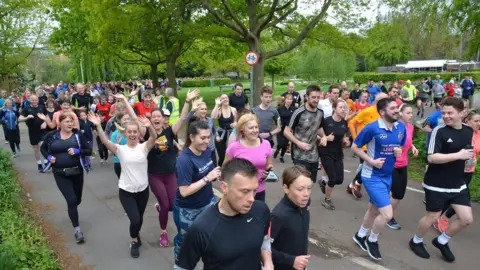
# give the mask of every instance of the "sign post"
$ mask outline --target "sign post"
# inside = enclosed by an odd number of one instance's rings
[[[251,80],[250,87],[250,109],[253,109],[254,105],[253,101],[254,99],[254,88],[255,90],[254,81],[254,67],[258,62],[259,56],[256,52],[252,51],[248,51],[250,52],[247,52],[244,58],[246,63],[249,65],[250,65],[250,82]]]

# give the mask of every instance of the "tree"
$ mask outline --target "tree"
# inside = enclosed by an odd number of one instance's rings
[[[287,64],[287,60],[283,57],[284,55],[268,59],[265,64],[265,68],[264,69],[267,74],[271,76],[272,82],[272,89],[276,88],[275,87],[275,76],[280,74],[284,72],[286,68]]]
[[[43,42],[42,37],[45,32],[48,18],[46,10],[41,1],[35,0],[4,0],[0,5],[0,74],[2,80],[7,79],[9,75],[20,71],[20,67],[24,64],[29,56],[35,49],[39,43]]]
[[[462,32],[466,34],[469,40],[468,45],[468,50],[465,55],[472,56],[477,54],[477,62],[480,57],[480,2],[475,0],[453,0],[446,10],[450,18],[452,18],[455,24]]]
[[[282,29],[282,25],[287,29],[289,24],[298,23],[298,18],[305,17],[298,13],[297,8],[298,10],[299,0],[258,0],[260,1],[248,0],[243,1],[237,0],[202,0],[203,6],[215,20],[217,22],[212,27],[218,29],[218,25],[222,27],[217,35],[229,38],[241,43],[247,44],[249,50],[253,50],[259,54],[259,59],[258,63],[254,68],[254,86],[257,90],[264,84],[264,70],[265,60],[282,54],[292,50],[300,44],[317,24],[325,18],[329,9],[333,2],[339,3],[344,1],[324,0],[320,9],[316,10],[314,14],[305,18],[301,28],[295,26],[294,29],[298,29],[291,39],[284,45],[271,50],[266,50],[262,41],[262,33],[267,30],[273,31],[277,28]],[[254,95],[255,103],[259,102],[259,95]]]
[[[99,45],[102,49],[110,52],[126,63],[146,65],[151,68],[151,77],[156,87],[158,83],[158,65],[166,62],[166,70],[170,86],[176,89],[176,63],[180,56],[189,49],[194,40],[196,35],[194,31],[190,31],[190,26],[193,22],[192,18],[193,8],[190,0],[181,0],[159,1],[152,0],[131,1],[107,1],[87,0],[82,2],[84,11],[88,11],[89,30],[88,39]],[[107,9],[109,16],[104,16]]]

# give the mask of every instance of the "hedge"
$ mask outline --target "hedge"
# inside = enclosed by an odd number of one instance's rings
[[[410,152],[410,157],[409,162],[422,162],[423,164],[426,157],[426,133],[420,130],[419,128],[415,127],[413,143],[419,151],[418,158],[413,158]],[[476,201],[480,201],[480,162],[477,162],[475,171],[474,173],[469,187],[472,200]],[[409,166],[409,168],[415,167],[417,166]],[[422,170],[425,167],[421,166]],[[418,180],[423,180],[421,179],[415,179]]]
[[[48,240],[43,234],[41,228],[29,212],[29,207],[23,204],[26,202],[22,199],[23,190],[17,179],[17,174],[12,165],[11,154],[0,148],[0,253],[0,269],[61,269],[54,252],[47,246]]]
[[[433,80],[436,75],[440,75],[444,81],[449,79],[453,77],[458,77],[458,73],[449,72],[439,73],[381,73],[365,72],[360,73],[354,73],[353,78],[355,82],[362,83],[367,83],[370,78],[372,78],[376,81],[383,80],[387,81],[410,80],[414,81],[430,76]],[[480,72],[461,72],[461,78],[468,75],[473,77],[474,82],[480,82]]]
[[[182,87],[209,87],[211,86],[211,82],[212,80],[208,79],[199,79],[197,80],[188,80],[182,81]],[[214,86],[218,86],[227,84],[231,84],[232,82],[230,78],[216,78],[218,79],[213,79],[213,87]]]

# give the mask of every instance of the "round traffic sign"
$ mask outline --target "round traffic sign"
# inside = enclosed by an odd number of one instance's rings
[[[254,51],[250,51],[246,53],[245,57],[245,61],[248,65],[253,66],[257,64],[259,59],[259,55],[255,52]]]

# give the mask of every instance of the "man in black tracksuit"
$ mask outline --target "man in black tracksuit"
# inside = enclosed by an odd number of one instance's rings
[[[271,232],[270,230],[272,257],[275,270],[290,270],[294,269],[295,259],[299,256],[304,256],[308,255],[308,237],[310,217],[309,207],[310,201],[305,208],[301,208],[296,205],[285,195],[281,201],[275,206],[271,213]]]

